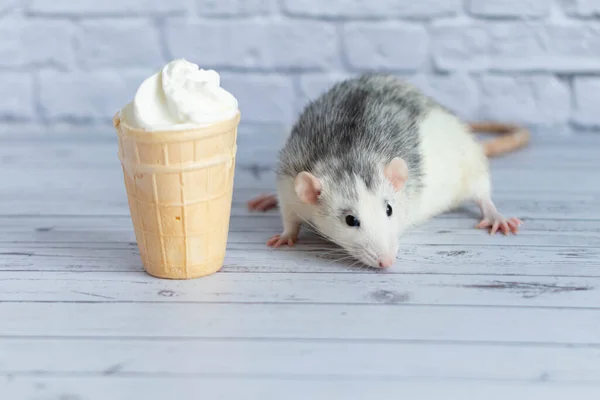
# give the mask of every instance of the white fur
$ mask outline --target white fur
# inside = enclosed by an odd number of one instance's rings
[[[360,202],[350,205],[340,196],[330,191],[326,181],[322,181],[322,196],[327,199],[327,206],[338,210],[352,205],[351,214],[360,220],[360,227],[354,227],[348,226],[345,220],[345,215],[332,215],[318,205],[313,206],[302,203],[294,191],[292,179],[286,178],[278,182],[279,203],[282,207],[281,212],[284,223],[284,232],[293,232],[293,226],[298,222],[307,222],[327,238],[344,248],[350,254],[364,263],[373,267],[379,267],[379,261],[389,259],[394,260],[397,254],[399,245],[398,240],[401,227],[405,225],[406,219],[404,203],[402,194],[396,193],[391,183],[387,182],[374,194],[369,191],[362,180],[356,179],[355,184]],[[388,202],[392,207],[392,216],[388,217],[386,213],[386,206]]]
[[[401,215],[395,201],[396,194],[391,184],[387,183],[374,193],[369,191],[362,180],[356,178],[355,185],[360,201],[352,207],[351,214],[358,218],[360,222],[360,227],[354,227],[348,226],[345,220],[345,215],[328,215],[320,213],[314,216],[314,224],[321,232],[343,247],[352,255],[366,264],[377,267],[381,259],[395,259],[398,249],[398,241]],[[347,203],[339,196],[328,196],[329,204],[336,208],[343,208]],[[386,213],[386,203],[392,205],[392,216],[388,217]]]
[[[423,191],[419,197],[411,199],[410,225],[417,225],[436,215],[456,207],[466,200],[471,199],[489,197],[491,188],[488,167],[488,162],[481,146],[465,124],[456,117],[439,108],[434,108],[423,121],[420,126],[421,143],[420,148],[423,164]]]

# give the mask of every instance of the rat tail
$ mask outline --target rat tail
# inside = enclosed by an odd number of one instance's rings
[[[491,140],[487,140],[482,143],[486,157],[495,157],[518,149],[527,145],[530,139],[530,134],[529,130],[523,127],[511,124],[507,124],[492,122],[473,122],[468,124],[473,132],[500,134],[500,136]]]

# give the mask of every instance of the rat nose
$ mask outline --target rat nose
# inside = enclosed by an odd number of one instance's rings
[[[378,259],[378,263],[379,267],[384,268],[386,268],[392,266],[393,262],[393,258],[388,256],[386,257],[381,257]]]

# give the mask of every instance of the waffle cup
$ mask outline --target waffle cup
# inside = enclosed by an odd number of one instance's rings
[[[237,129],[240,118],[239,112],[234,118],[205,127],[191,130],[171,131],[146,131],[133,128],[120,119],[119,113],[112,119],[118,135],[119,151],[132,221],[140,254],[145,271],[156,277],[174,279],[189,279],[213,274],[222,268],[226,250],[232,199],[236,149]]]

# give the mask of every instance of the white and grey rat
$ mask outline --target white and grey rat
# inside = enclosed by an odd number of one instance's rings
[[[505,218],[498,212],[491,198],[491,185],[487,157],[513,150],[527,144],[530,132],[516,127],[492,123],[468,124],[410,84],[390,75],[369,74],[339,82],[306,106],[293,127],[280,153],[276,172],[277,194],[263,195],[249,202],[249,209],[265,211],[279,205],[284,231],[267,242],[268,246],[295,245],[302,222],[307,223],[325,237],[344,248],[350,255],[371,267],[389,267],[394,263],[399,247],[399,236],[408,229],[469,200],[475,201],[483,213],[478,228],[490,228],[490,232],[516,233],[522,221],[517,218]],[[472,133],[473,130],[510,134],[481,144]]]

